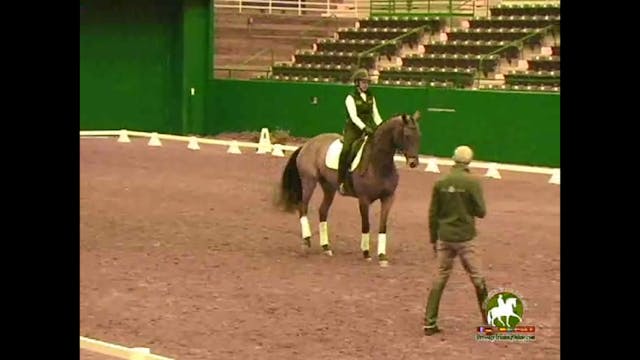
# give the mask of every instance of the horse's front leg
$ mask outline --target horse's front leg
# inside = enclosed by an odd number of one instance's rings
[[[361,249],[365,260],[371,261],[371,257],[369,252],[370,234],[369,212],[370,202],[369,200],[363,198],[359,198],[359,208],[361,216],[361,226],[362,224],[361,233]]]
[[[378,237],[378,253],[379,265],[383,267],[388,266],[388,258],[386,250],[387,232],[387,224],[388,218],[394,199],[394,194],[387,196],[380,199],[381,203],[381,208],[379,228]]]

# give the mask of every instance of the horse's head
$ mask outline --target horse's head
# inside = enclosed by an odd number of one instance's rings
[[[403,114],[399,116],[401,120],[399,121],[400,125],[396,129],[393,134],[393,140],[396,147],[398,149],[402,152],[405,157],[407,163],[412,169],[419,165],[419,160],[418,156],[420,147],[421,134],[418,122],[421,117],[420,111],[416,111],[413,115]]]

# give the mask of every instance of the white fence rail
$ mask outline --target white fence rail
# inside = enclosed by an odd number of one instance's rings
[[[161,146],[160,140],[169,140],[180,141],[189,143],[188,148],[199,149],[199,144],[207,144],[229,146],[228,152],[232,152],[239,153],[239,147],[245,147],[256,149],[258,153],[266,153],[271,152],[280,156],[284,156],[283,151],[295,151],[299,146],[272,144],[267,140],[266,144],[262,142],[262,139],[270,139],[268,129],[262,129],[260,143],[245,142],[233,140],[226,140],[199,138],[192,136],[184,136],[133,131],[124,129],[120,130],[108,130],[80,131],[80,137],[88,137],[119,136],[118,141],[129,142],[128,136],[146,137],[150,138],[149,145],[157,146]],[[487,169],[485,176],[495,178],[501,178],[500,170],[507,171],[528,173],[546,175],[550,175],[549,183],[560,184],[560,168],[539,167],[511,164],[502,164],[493,162],[473,161],[470,165],[471,168]],[[430,172],[439,172],[437,165],[448,166],[455,164],[451,159],[441,158],[437,158],[433,156],[421,155],[419,158],[421,164],[427,164],[425,171]],[[396,155],[393,159],[398,162],[404,163],[406,159],[402,156]]]
[[[322,1],[320,0],[215,0],[214,5],[215,9],[237,9],[240,14],[245,10],[261,10],[269,14],[290,11],[295,11],[297,15],[301,15],[309,13],[318,15],[329,16],[336,15],[358,17],[358,4],[359,0],[346,0],[340,3],[329,0]]]
[[[138,347],[132,348],[127,347],[102,341],[80,336],[80,349],[102,354],[120,359],[137,360],[173,360],[175,359],[156,355],[151,353],[149,348],[142,348]]]

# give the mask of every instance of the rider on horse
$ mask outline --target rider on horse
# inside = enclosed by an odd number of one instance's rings
[[[343,147],[339,158],[338,177],[339,190],[341,194],[346,195],[346,190],[344,184],[348,166],[347,162],[351,153],[351,149],[353,142],[365,134],[372,135],[376,129],[383,121],[378,111],[375,98],[369,89],[370,78],[367,69],[358,69],[354,74],[352,79],[356,87],[353,93],[349,93],[345,100],[347,115],[346,124],[343,133]]]

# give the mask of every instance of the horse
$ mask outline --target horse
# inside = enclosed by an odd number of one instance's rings
[[[500,305],[491,309],[487,314],[487,323],[493,326],[496,319],[501,322],[504,326],[509,327],[509,320],[512,316],[517,318],[522,321],[521,317],[517,315],[514,311],[516,307],[517,303],[517,298],[508,298],[504,303],[504,305]],[[506,316],[506,324],[501,318]]]
[[[361,161],[355,169],[348,163],[351,173],[347,172],[347,178],[351,177],[353,193],[345,196],[357,198],[361,217],[361,248],[364,259],[370,262],[369,242],[370,238],[369,209],[372,203],[379,200],[381,204],[381,208],[378,238],[378,261],[380,266],[388,266],[388,258],[386,250],[387,221],[394,199],[399,177],[394,158],[397,151],[402,152],[409,168],[415,168],[419,163],[418,155],[421,137],[418,121],[422,115],[417,110],[413,115],[403,114],[395,115],[379,125],[371,136],[365,137],[365,142],[361,151]],[[327,220],[329,211],[338,187],[336,166],[329,167],[330,159],[327,155],[331,147],[342,140],[342,136],[334,133],[324,133],[311,138],[291,154],[283,171],[276,199],[277,205],[287,212],[298,211],[303,241],[303,250],[311,247],[311,231],[307,216],[309,203],[318,182],[322,188],[324,195],[319,211],[319,226],[320,244],[325,255],[333,256],[329,241]],[[338,149],[331,152],[337,157]]]

